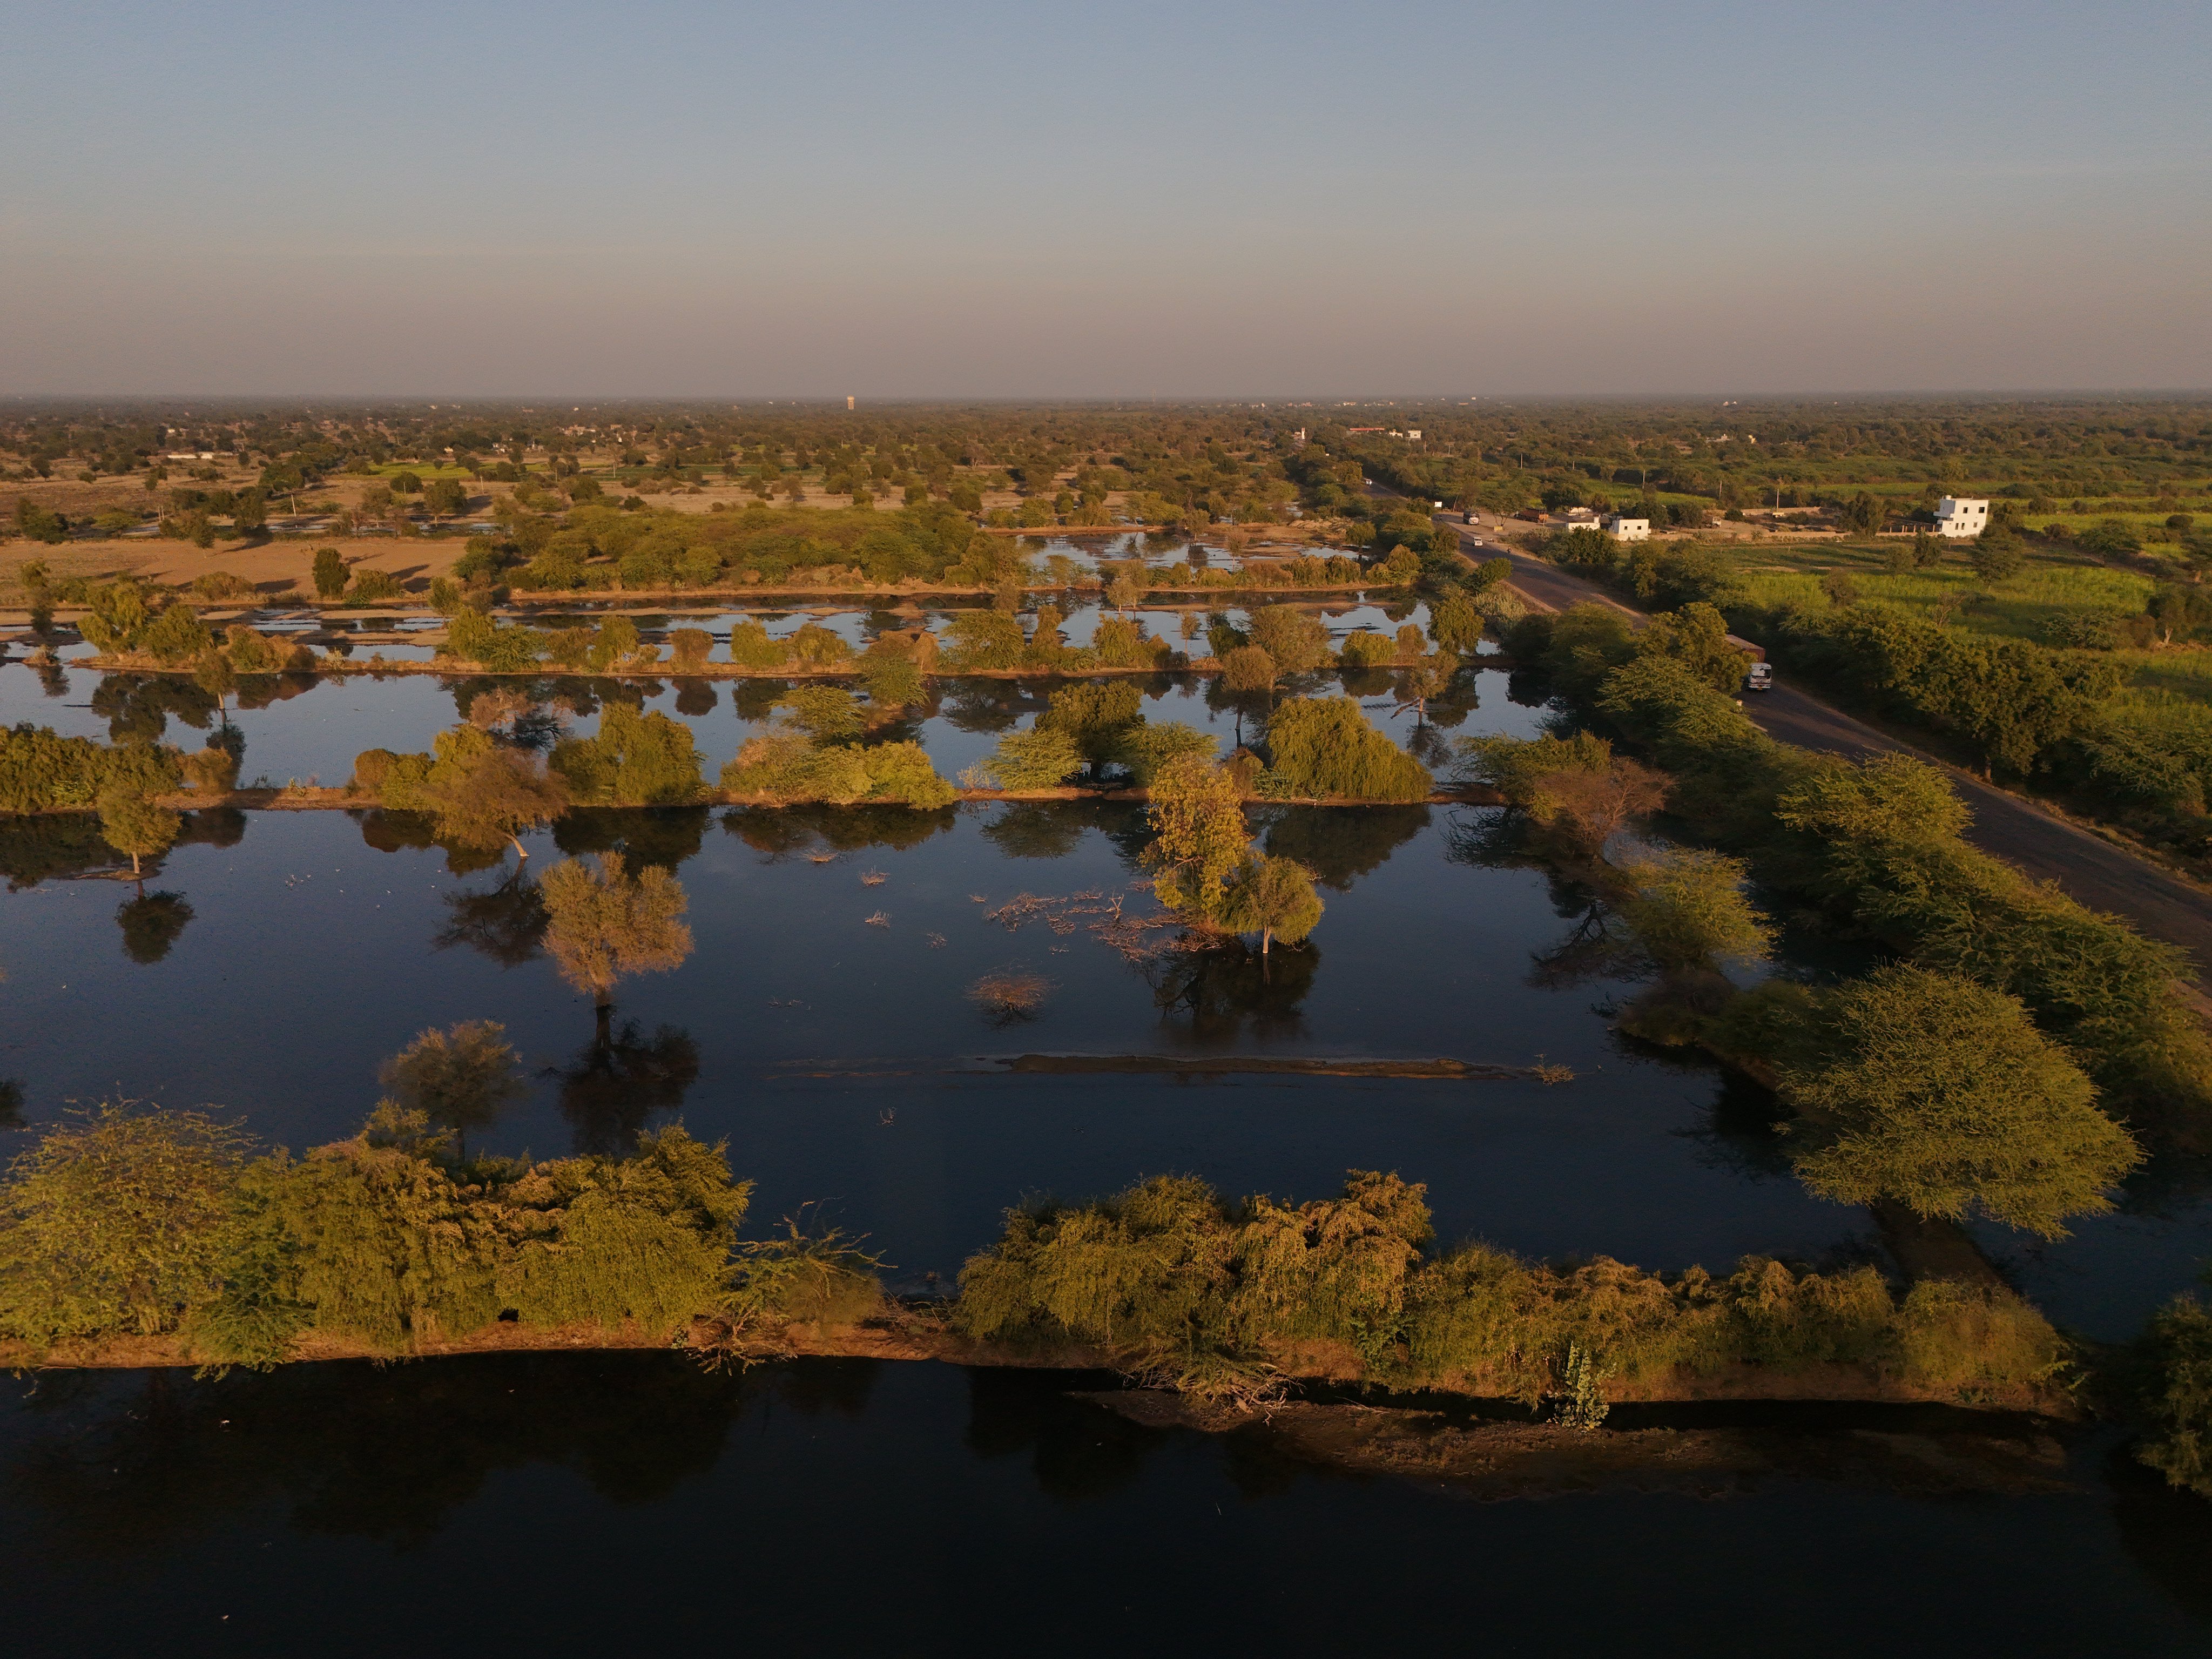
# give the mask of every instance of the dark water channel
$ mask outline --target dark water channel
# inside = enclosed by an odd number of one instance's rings
[[[1609,1488],[1484,1503],[1431,1481],[1346,1474],[1299,1460],[1257,1427],[1227,1437],[1141,1427],[1069,1394],[1102,1379],[890,1363],[819,1360],[717,1376],[672,1354],[480,1358],[390,1367],[315,1365],[211,1382],[134,1373],[51,1376],[0,1410],[0,1605],[10,1654],[568,1654],[781,1646],[821,1653],[1630,1653],[1724,1655],[2196,1654],[2212,1641],[2212,1508],[2169,1492],[2092,1437],[2070,1448],[2068,1489],[2027,1497],[1936,1496],[1802,1475],[1723,1484],[1718,1497]],[[1808,1450],[1863,1425],[1805,1419]]]

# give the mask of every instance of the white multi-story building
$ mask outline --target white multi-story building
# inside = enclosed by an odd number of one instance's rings
[[[1967,499],[1946,496],[1940,501],[1936,510],[1936,530],[1937,534],[1952,538],[1977,537],[1989,527],[1990,501],[1986,499]]]
[[[1620,541],[1638,541],[1649,538],[1650,529],[1650,520],[1644,518],[1631,518],[1618,514],[1607,516],[1601,524],[1605,532]]]

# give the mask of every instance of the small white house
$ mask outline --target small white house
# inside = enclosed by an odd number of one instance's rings
[[[1605,532],[1617,539],[1625,542],[1648,539],[1650,532],[1650,520],[1644,518],[1631,518],[1614,514],[1603,519],[1601,526]]]
[[[1990,501],[1986,499],[1967,499],[1946,496],[1940,501],[1936,508],[1936,533],[1950,538],[1967,538],[1978,536],[1989,527]]]

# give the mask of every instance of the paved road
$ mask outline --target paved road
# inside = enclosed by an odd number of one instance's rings
[[[2006,859],[2038,879],[2053,880],[2076,902],[2125,918],[2148,935],[2182,947],[2199,965],[2212,964],[2212,896],[2118,846],[1902,743],[1790,686],[1778,683],[1773,691],[1745,698],[1747,711],[1761,728],[1781,741],[1853,757],[1883,752],[1908,752],[1945,770],[1972,811],[1968,839],[1985,851]],[[1487,525],[1472,528],[1440,514],[1436,520],[1458,533],[1463,550],[1478,561],[1503,556],[1513,562],[1512,586],[1525,597],[1553,610],[1593,600],[1641,619],[1641,614],[1597,586],[1498,540]]]

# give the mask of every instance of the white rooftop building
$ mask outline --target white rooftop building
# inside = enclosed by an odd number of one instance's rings
[[[1936,510],[1936,530],[1937,534],[1952,538],[1977,537],[1988,528],[1990,505],[1988,499],[1970,499],[1945,496],[1940,501]]]
[[[1618,514],[1606,516],[1601,525],[1606,533],[1620,541],[1638,541],[1650,538],[1650,520],[1645,518],[1631,518]]]

